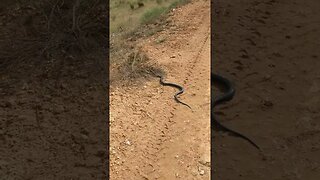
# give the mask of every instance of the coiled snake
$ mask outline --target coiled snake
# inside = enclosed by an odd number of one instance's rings
[[[229,80],[219,75],[212,73],[211,74],[211,83],[216,82],[222,85],[226,88],[226,93],[222,95],[215,98],[215,100],[212,100],[211,107],[212,112],[214,108],[214,107],[224,102],[232,100],[235,94],[235,90]],[[235,131],[230,129],[223,125],[215,118],[214,113],[212,113],[211,116],[211,121],[212,125],[215,125],[218,129],[229,132],[234,135],[242,138],[246,140],[250,143],[255,147],[260,150],[260,147],[250,139],[244,135],[241,134]]]

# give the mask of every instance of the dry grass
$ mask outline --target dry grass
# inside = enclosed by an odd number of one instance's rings
[[[110,15],[111,19],[110,24],[110,33],[116,33],[125,31],[127,32],[132,31],[136,29],[143,24],[149,23],[158,18],[162,15],[165,14],[175,7],[183,5],[189,2],[191,0],[111,0],[110,5]],[[144,6],[140,7],[136,4],[143,2]]]
[[[135,46],[136,40],[152,35],[163,29],[162,23],[165,23],[166,14],[172,9],[189,2],[189,0],[122,0],[120,1],[112,0],[110,5],[111,9],[110,14],[111,14],[110,27],[110,37],[111,77],[112,82],[117,81],[126,82],[130,82],[150,76],[150,70],[157,71],[162,71],[154,64],[150,64],[149,60],[140,49]],[[156,39],[156,43],[161,43],[165,41],[164,37]],[[149,26],[149,24],[154,24],[156,21],[158,25]],[[137,3],[143,3],[143,6],[139,7]]]
[[[157,66],[156,64],[152,63],[148,57],[144,52],[139,49],[135,49],[130,52],[126,56],[125,60],[122,62],[117,64],[113,64],[111,65],[112,69],[114,69],[110,75],[111,77],[111,85],[114,86],[118,85],[119,83],[122,85],[133,85],[137,83],[148,79],[154,76],[153,72],[161,73],[162,74],[164,73],[162,69]]]

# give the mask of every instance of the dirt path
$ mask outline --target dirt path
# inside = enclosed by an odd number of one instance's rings
[[[210,179],[210,72],[210,1],[194,1],[186,6],[174,10],[169,18],[171,22],[165,30],[142,42],[143,48],[150,58],[164,68],[167,75],[166,81],[184,85],[186,92],[180,96],[181,100],[191,105],[192,110],[174,101],[172,96],[177,90],[170,87],[164,87],[159,84],[159,79],[154,78],[151,82],[146,82],[143,86],[112,89],[110,100],[111,106],[110,121],[110,151],[111,155],[110,174],[111,179],[161,179],[165,180],[172,179]],[[159,44],[154,43],[160,36],[165,37],[165,41]]]
[[[320,145],[320,126],[319,121],[320,113],[320,75],[319,71],[320,65],[319,41],[320,29],[319,19],[320,15],[320,2],[316,0],[301,1],[297,0],[286,1],[274,0],[245,0],[241,1],[219,0],[215,2],[214,30],[213,55],[214,62],[213,66],[215,71],[222,74],[232,80],[235,84],[237,93],[233,101],[224,106],[217,108],[225,114],[219,114],[220,120],[227,126],[246,134],[257,142],[262,147],[263,153],[259,153],[246,142],[240,139],[215,133],[214,163],[214,179],[231,180],[237,179],[242,180],[314,180],[319,179]]]

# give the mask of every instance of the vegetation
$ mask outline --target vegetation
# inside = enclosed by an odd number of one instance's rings
[[[167,11],[167,8],[163,7],[156,7],[152,9],[147,11],[142,15],[141,22],[144,23],[149,23],[153,22],[156,18],[160,17],[161,15]]]
[[[162,26],[154,26],[150,27],[149,25],[161,21],[171,9],[189,2],[189,0],[110,0],[110,37],[111,77],[112,80],[116,75],[115,79],[121,79],[121,81],[132,78],[136,78],[139,76],[144,76],[142,73],[154,68],[148,65],[148,58],[136,47],[134,39],[141,37],[149,36],[163,29]],[[165,41],[165,37],[159,37],[154,43],[161,43]],[[115,68],[115,72],[111,70]]]
[[[111,19],[110,24],[110,33],[114,33],[126,31],[131,31],[146,23],[150,23],[154,20],[158,18],[162,15],[167,13],[172,9],[187,3],[191,0],[110,0],[110,10],[111,8],[110,15]]]

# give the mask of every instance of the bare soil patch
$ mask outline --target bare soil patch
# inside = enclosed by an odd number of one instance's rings
[[[110,105],[110,179],[132,179],[136,180],[143,179],[210,179],[210,52],[210,1],[195,0],[190,3],[171,11],[168,18],[164,21],[162,30],[147,38],[140,38],[137,45],[149,57],[149,63],[166,73],[166,81],[176,83],[185,87],[185,93],[180,96],[181,100],[189,104],[193,110],[175,102],[172,95],[178,90],[171,87],[164,87],[159,84],[159,79],[154,77],[135,85],[111,88]]]

